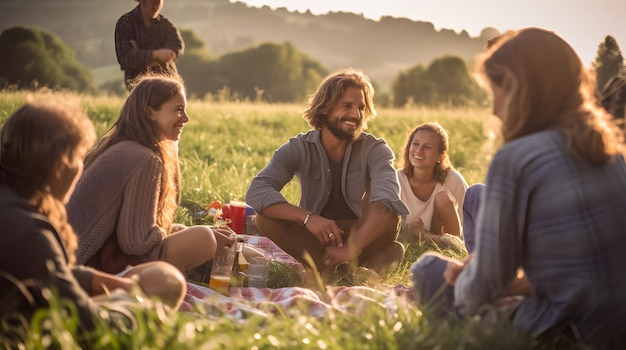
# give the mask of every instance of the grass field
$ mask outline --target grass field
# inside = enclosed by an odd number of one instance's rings
[[[526,349],[534,345],[530,339],[514,334],[506,323],[486,325],[477,320],[455,321],[430,319],[413,305],[398,305],[395,314],[375,307],[359,315],[337,312],[331,317],[320,319],[308,315],[305,310],[293,310],[294,314],[265,318],[252,316],[240,322],[203,310],[193,313],[177,313],[165,319],[155,310],[142,311],[137,331],[114,333],[104,326],[96,332],[91,348],[98,349],[138,348],[187,349],[428,349],[497,348]],[[178,222],[193,224],[195,210],[216,199],[223,203],[237,199],[242,200],[252,178],[269,160],[274,150],[290,137],[309,128],[301,117],[301,105],[231,104],[190,100],[188,110],[191,120],[185,128],[179,146],[183,182],[182,205],[177,215]],[[386,140],[399,158],[408,133],[418,124],[428,121],[438,121],[450,132],[450,155],[453,163],[470,184],[483,181],[491,157],[498,142],[492,131],[490,111],[486,109],[381,109],[367,130]],[[76,326],[76,317],[63,317],[57,310],[41,314],[45,321],[39,320],[25,337],[27,348],[44,348],[54,344],[66,350],[79,347],[73,336]],[[108,129],[117,116],[123,99],[108,97],[78,96],[65,93],[39,92],[32,95],[36,99],[49,99],[59,95],[64,99],[79,99],[93,121],[99,136]],[[383,282],[389,284],[409,284],[408,267],[423,251],[434,247],[424,242],[412,241],[407,248],[406,259],[397,272]],[[20,92],[2,92],[0,96],[0,122],[27,99],[27,94]],[[288,200],[297,204],[299,194],[297,186],[292,182],[282,191]],[[458,256],[459,252],[443,252]]]

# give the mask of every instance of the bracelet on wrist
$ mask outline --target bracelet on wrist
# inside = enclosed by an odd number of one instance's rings
[[[306,216],[303,222],[303,225],[306,226],[308,222],[312,215],[312,214],[310,211]]]

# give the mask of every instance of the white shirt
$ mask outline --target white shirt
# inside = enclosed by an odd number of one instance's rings
[[[443,191],[448,191],[454,196],[458,204],[457,210],[462,223],[462,208],[466,190],[468,186],[465,180],[461,174],[455,170],[450,171],[443,184],[438,182],[429,198],[425,201],[420,200],[412,191],[408,178],[402,169],[397,169],[397,175],[399,180],[402,200],[409,209],[409,214],[403,216],[403,225],[407,225],[410,223],[417,221],[421,218],[425,230],[431,231],[431,222],[434,212],[434,199],[436,194]]]

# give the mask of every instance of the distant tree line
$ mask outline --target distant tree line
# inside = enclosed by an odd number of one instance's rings
[[[599,45],[595,59],[592,66],[596,74],[596,89],[595,93],[600,105],[611,114],[618,125],[626,130],[626,67],[624,64],[624,59],[620,49],[615,39],[609,35]]]
[[[93,91],[92,83],[93,79],[89,70],[76,59],[74,51],[57,36],[46,30],[38,28],[17,26],[4,30],[0,35],[0,88],[12,86],[22,89],[29,89],[43,87],[55,88],[89,92]]]
[[[329,71],[319,62],[299,51],[290,43],[266,43],[244,50],[225,54],[219,57],[212,57],[201,39],[192,30],[181,30],[186,46],[186,53],[178,62],[179,70],[184,79],[190,96],[200,98],[210,97],[215,99],[301,103],[317,86],[321,80]],[[90,71],[76,59],[74,52],[54,34],[43,29],[19,26],[7,29],[0,34],[0,89],[12,88],[33,89],[42,87],[57,88],[85,92],[103,91],[122,95],[126,92],[122,80],[108,82],[95,89]],[[413,105],[440,106],[468,106],[485,105],[488,94],[476,84],[465,61],[457,56],[444,56],[433,60],[427,67],[419,64],[399,73],[393,81],[389,94],[379,94],[376,101],[379,105],[401,107]],[[615,39],[608,35],[599,46],[596,59],[593,64],[599,89],[618,73],[624,71],[623,57]]]
[[[626,76],[626,68],[624,64],[624,58],[617,42],[612,36],[608,35],[599,45],[596,54],[592,67],[595,71],[596,79],[596,93],[598,96],[602,95],[608,84],[610,84],[613,79],[620,76]]]
[[[417,65],[399,74],[392,85],[393,101],[395,107],[401,107],[407,105],[420,105],[433,106],[446,105],[455,107],[459,106],[480,105],[487,101],[487,92],[479,86],[472,77],[465,61],[456,56],[445,56],[434,60],[428,67]]]
[[[226,54],[216,59],[209,56],[203,42],[191,31],[184,29],[181,33],[186,44],[186,53],[180,60],[178,65],[180,73],[184,77],[189,94],[202,98],[208,94],[223,96],[227,94],[232,98],[243,100],[263,100],[271,102],[298,102],[306,98],[307,94],[312,93],[321,80],[328,72],[319,62],[298,51],[291,43],[278,44],[272,43],[266,43],[256,47],[241,51]]]

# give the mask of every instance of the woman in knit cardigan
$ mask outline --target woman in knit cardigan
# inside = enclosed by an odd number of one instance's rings
[[[180,80],[168,76],[146,75],[137,80],[122,108],[118,120],[87,155],[84,175],[80,180],[68,204],[68,217],[79,238],[77,262],[111,273],[118,273],[128,266],[148,261],[163,260],[173,264],[183,272],[212,259],[218,249],[222,249],[235,243],[228,228],[214,228],[202,225],[187,227],[173,222],[180,198],[180,175],[177,144],[184,126],[190,119],[186,112],[185,88]]]
[[[94,128],[87,116],[74,104],[48,98],[46,102],[27,102],[8,117],[0,131],[0,250],[0,316],[3,327],[0,331],[3,345],[11,344],[6,332],[12,333],[13,324],[19,334],[22,325],[43,320],[34,314],[54,308],[50,295],[56,296],[60,307],[77,316],[80,333],[91,331],[102,321],[116,328],[118,322],[132,316],[131,309],[153,306],[146,297],[155,297],[174,309],[178,308],[186,292],[186,286],[183,274],[170,264],[161,261],[142,264],[128,270],[122,275],[113,275],[75,264],[76,237],[74,231],[67,221],[65,204],[83,170],[83,158],[95,139]],[[20,341],[19,335],[16,339],[15,349]]]

